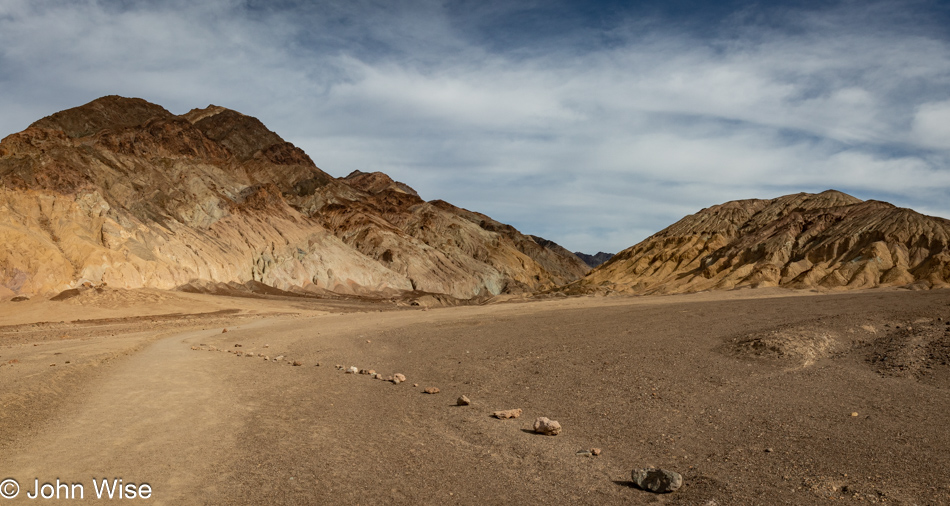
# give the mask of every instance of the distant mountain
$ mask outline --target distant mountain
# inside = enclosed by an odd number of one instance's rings
[[[118,287],[190,288],[223,284],[271,287],[286,291],[380,295],[419,291],[447,294],[457,298],[544,289],[575,281],[589,270],[581,260],[559,247],[540,245],[510,226],[437,200],[426,203],[412,188],[381,173],[354,172],[345,178],[335,178],[319,169],[305,152],[280,137],[255,118],[215,105],[177,115],[142,99],[109,96],[41,119],[22,132],[3,138],[0,148],[0,296],[55,293],[87,283],[105,283]]]
[[[708,208],[685,218],[636,245],[621,252],[565,290],[572,292],[606,290],[641,294],[690,292],[704,290],[777,286],[797,288],[846,289],[882,286],[950,287],[950,220],[927,216],[880,201],[863,201],[840,192],[830,190],[817,194],[800,193],[767,200],[758,199],[734,201]]]
[[[598,267],[600,265],[610,260],[613,256],[615,255],[611,253],[599,252],[593,255],[586,254],[581,252],[574,252],[574,254],[582,260],[589,266],[592,268]]]

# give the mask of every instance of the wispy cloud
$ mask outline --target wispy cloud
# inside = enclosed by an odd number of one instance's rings
[[[337,176],[353,170],[382,170],[417,188],[426,199],[442,198],[582,251],[620,250],[695,210],[726,200],[834,188],[950,217],[950,36],[945,29],[946,11],[930,2],[842,2],[820,10],[790,6],[766,8],[738,3],[685,15],[650,3],[591,9],[584,3],[551,3],[303,2],[66,2],[9,0],[0,6],[0,133],[11,133],[47,114],[111,93],[144,97],[178,113],[214,102],[258,117],[278,133],[304,148],[320,166]]]

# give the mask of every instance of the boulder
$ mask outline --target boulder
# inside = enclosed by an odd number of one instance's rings
[[[631,479],[640,489],[657,493],[666,493],[675,491],[681,487],[683,483],[683,478],[679,473],[672,471],[651,467],[646,468],[634,469],[631,474]]]

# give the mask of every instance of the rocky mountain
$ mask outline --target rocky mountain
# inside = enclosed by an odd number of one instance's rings
[[[319,169],[307,154],[251,117],[216,105],[177,115],[144,100],[111,96],[40,119],[25,130],[2,139],[0,148],[0,296],[55,293],[87,283],[126,288],[151,287],[166,289],[224,284],[271,287],[289,291],[383,295],[414,291],[446,294],[458,298],[550,288],[576,280],[589,270],[580,259],[559,247],[541,245],[507,225],[441,201],[424,202],[412,188],[381,173],[354,172],[345,178],[335,178]]]
[[[574,254],[592,268],[598,267],[600,265],[610,260],[614,255],[614,254],[602,252],[599,252],[593,255],[587,254],[580,252],[574,252]]]
[[[863,201],[843,193],[831,190],[816,194],[801,193],[767,200],[740,200],[714,206],[687,217],[617,255],[568,288],[572,292],[606,290],[641,294],[690,292],[703,290],[778,286],[794,288],[844,289],[882,286],[947,287],[950,280],[950,220],[922,215],[881,201]]]

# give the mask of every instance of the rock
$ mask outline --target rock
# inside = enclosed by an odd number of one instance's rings
[[[406,381],[406,377],[403,374],[399,373],[394,373],[392,381],[394,384],[398,384],[402,382]]]
[[[360,369],[359,372],[360,375],[369,375],[370,373],[370,371],[366,369]]]
[[[555,436],[561,432],[561,425],[556,421],[551,420],[545,417],[540,417],[535,420],[533,428],[536,433]]]
[[[263,345],[263,348],[269,348],[269,346],[270,345],[267,344]]]
[[[228,329],[227,328],[223,328],[222,333],[227,333],[228,331]]]
[[[303,365],[302,362],[295,360],[292,365],[295,366],[301,366]]]
[[[428,394],[436,394],[440,393],[440,389],[436,387],[429,387],[425,388],[424,392]]]
[[[519,408],[515,409],[496,411],[492,413],[492,416],[496,418],[501,419],[517,418],[521,416],[523,412],[523,410]]]
[[[200,350],[202,349],[198,346],[191,346],[191,350]]]
[[[592,455],[597,456],[601,455],[602,451],[602,449],[598,448],[593,448],[590,450]]]
[[[471,404],[471,401],[467,396],[463,395],[457,399],[457,405],[460,406],[467,406]]]
[[[647,468],[635,469],[631,472],[631,479],[640,489],[657,493],[665,493],[672,492],[680,488],[683,482],[682,476],[677,472],[651,467]]]
[[[579,456],[592,456],[592,452],[588,450],[580,450],[575,453],[575,454]]]
[[[234,344],[234,347],[237,348],[242,347],[242,345],[240,344],[236,344],[238,343]]]
[[[336,367],[335,368],[339,370],[343,370],[345,368],[342,365],[338,364],[334,366]]]
[[[283,355],[279,355],[275,357],[275,358],[276,361],[280,361],[284,359],[284,357]]]
[[[9,300],[12,302],[17,302],[28,301],[30,297],[24,296],[16,296],[12,298]]]
[[[413,387],[417,387],[420,385],[417,383],[415,383],[414,382]]]
[[[856,417],[860,415],[859,414],[858,412],[852,412],[850,416],[852,417]]]
[[[347,374],[356,374],[359,372],[357,368],[354,366],[352,366],[344,371]]]

